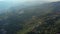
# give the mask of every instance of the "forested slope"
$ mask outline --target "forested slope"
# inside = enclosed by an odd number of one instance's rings
[[[17,7],[11,8],[4,13],[0,14],[0,34],[4,34],[2,33],[7,34],[54,34],[60,32],[59,30],[60,26],[59,28],[60,24],[59,26],[60,22],[60,10],[58,9],[60,9],[59,5],[60,7],[60,2],[53,2],[51,3],[39,4],[32,6],[27,7],[20,9],[18,8],[20,7],[16,8]]]

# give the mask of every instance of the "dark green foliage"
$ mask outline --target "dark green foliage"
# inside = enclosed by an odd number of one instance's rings
[[[44,19],[45,20],[44,23],[38,26],[37,28],[34,28],[34,32],[33,32],[33,30],[31,32],[28,32],[27,34],[32,34],[32,33],[35,33],[38,32],[39,34],[57,34],[58,32],[60,32],[60,27],[59,27],[60,25],[59,24],[60,24],[60,22],[58,24],[57,21],[59,21],[60,20],[60,16],[55,16],[55,18],[53,17],[54,15],[52,16],[52,18],[50,18],[50,16],[49,16],[49,19],[47,18],[47,19]],[[43,17],[44,18],[44,17]],[[48,19],[48,20],[47,19]],[[43,21],[43,20],[42,20]],[[58,25],[58,26],[57,26]],[[36,30],[36,31],[35,31]]]

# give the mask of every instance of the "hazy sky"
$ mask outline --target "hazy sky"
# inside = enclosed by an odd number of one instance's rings
[[[51,1],[49,2],[58,1],[60,0],[0,0],[1,1],[14,1],[12,2],[17,1],[21,2],[30,1]]]
[[[19,3],[23,2],[21,3],[28,2],[28,3],[35,2],[43,2],[41,3],[47,2],[51,2],[60,1],[60,0],[0,0],[0,4],[2,2],[7,2],[13,4]]]

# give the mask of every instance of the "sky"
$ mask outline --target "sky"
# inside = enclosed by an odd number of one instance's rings
[[[20,2],[24,2],[29,1],[27,2],[32,1],[48,1],[53,2],[58,1],[60,0],[0,0],[1,1],[5,1],[9,2],[7,1],[18,2],[16,1]]]
[[[15,3],[19,3],[30,2],[51,2],[60,1],[60,0],[0,0],[0,4],[2,2],[8,2],[9,4],[9,2],[14,4]]]

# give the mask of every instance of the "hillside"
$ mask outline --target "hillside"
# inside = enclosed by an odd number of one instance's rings
[[[59,28],[60,24],[59,26],[60,22],[59,24],[60,20],[60,9],[59,11],[60,7],[60,2],[53,2],[51,3],[39,4],[31,6],[28,6],[27,8],[27,6],[21,9],[18,5],[18,7],[13,7],[12,9],[12,7],[9,9],[4,13],[0,14],[0,34],[4,34],[2,33],[7,34],[55,34],[60,32],[59,30],[60,26]]]

